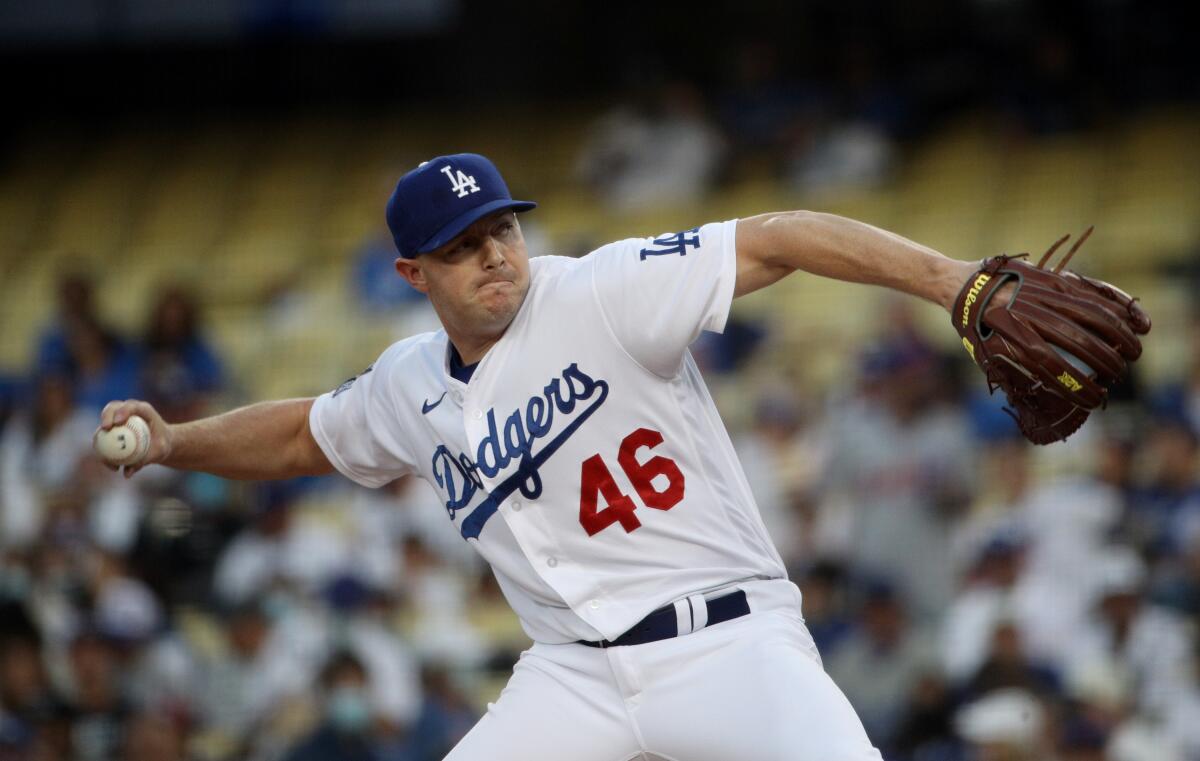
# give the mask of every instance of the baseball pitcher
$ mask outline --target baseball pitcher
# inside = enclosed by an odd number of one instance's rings
[[[734,449],[687,347],[702,330],[721,332],[733,301],[797,271],[896,289],[949,309],[969,351],[1044,440],[1069,416],[1058,438],[1102,401],[1104,389],[1136,354],[1150,322],[1129,297],[1102,283],[1000,257],[981,264],[962,262],[864,223],[808,211],[773,213],[606,245],[581,258],[528,257],[517,216],[536,204],[513,199],[495,165],[478,154],[458,154],[429,160],[401,178],[386,208],[400,276],[429,297],[443,329],[396,342],[365,372],[321,397],[261,403],[195,422],[168,426],[148,403],[132,400],[109,403],[101,414],[101,432],[141,415],[149,424],[152,444],[137,469],[150,462],[238,479],[275,479],[337,471],[361,485],[377,488],[409,473],[425,478],[439,493],[449,525],[485,557],[534,645],[521,658],[500,698],[448,757],[453,761],[744,761],[862,761],[879,758],[849,703],[827,675],[802,618],[800,598],[765,530]],[[1003,332],[990,326],[1035,323],[1048,314],[1075,330]],[[1044,275],[1025,294],[1021,284],[1035,281],[1020,266]]]

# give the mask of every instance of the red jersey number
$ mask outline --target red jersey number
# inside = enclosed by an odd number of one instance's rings
[[[674,460],[658,455],[652,456],[643,463],[638,461],[637,454],[641,448],[653,449],[663,442],[662,433],[646,428],[639,428],[622,440],[616,460],[645,505],[660,510],[669,510],[682,500],[685,492],[685,479]],[[582,462],[581,478],[580,523],[589,535],[593,536],[614,523],[618,523],[629,533],[642,525],[634,512],[638,505],[628,496],[621,493],[609,469],[600,455],[596,454]],[[654,479],[665,477],[665,487],[660,489],[655,486]],[[602,497],[606,506],[598,507]]]

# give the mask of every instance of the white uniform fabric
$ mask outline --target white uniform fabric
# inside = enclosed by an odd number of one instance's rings
[[[604,649],[538,643],[522,655],[498,700],[445,761],[771,761],[881,761],[849,703],[822,668],[820,657],[799,615],[799,591],[790,582],[774,580],[742,584],[754,613],[680,637],[636,646]]]
[[[547,257],[532,259],[529,295],[507,330],[463,384],[450,375],[448,338],[441,331],[394,343],[366,372],[316,400],[309,417],[313,437],[337,469],[360,484],[375,488],[409,472],[418,474],[438,491],[454,527],[482,554],[535,645],[523,655],[499,701],[449,756],[454,761],[568,759],[575,761],[783,759],[853,761],[879,759],[849,704],[825,673],[800,616],[800,597],[768,535],[730,440],[687,347],[702,330],[723,330],[736,280],[735,221],[656,238],[623,240],[578,259]],[[691,598],[692,609],[734,587],[746,590],[751,614],[712,626],[689,615],[684,636],[630,647],[596,649],[573,641],[615,639],[657,608]]]
[[[338,470],[360,484],[375,488],[414,471],[437,489],[454,524],[492,566],[503,591],[532,640],[550,643],[618,637],[654,609],[680,598],[753,578],[784,578],[784,567],[763,525],[731,443],[687,347],[702,329],[723,330],[736,281],[734,221],[656,239],[629,239],[605,246],[580,259],[545,257],[532,259],[530,292],[511,325],[464,385],[449,375],[447,335],[441,331],[409,338],[388,348],[367,373],[316,400],[309,419],[314,438]],[[633,512],[590,536],[581,520],[581,500],[592,496],[600,512],[618,492],[633,501]],[[641,465],[657,471],[643,496],[629,477]],[[600,482],[611,476],[611,489],[584,488],[584,462]],[[634,461],[623,467],[621,442],[643,430],[626,448]],[[647,507],[647,498],[668,508]]]

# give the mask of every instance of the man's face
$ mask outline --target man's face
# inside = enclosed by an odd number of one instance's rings
[[[443,323],[451,333],[479,336],[499,336],[512,321],[524,300],[529,286],[529,264],[525,243],[514,213],[506,211],[482,218],[445,246],[412,260],[397,260],[397,269],[417,290],[426,293]]]

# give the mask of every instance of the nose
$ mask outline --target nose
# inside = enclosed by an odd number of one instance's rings
[[[481,248],[483,259],[483,264],[486,269],[495,269],[501,267],[505,261],[504,253],[499,242],[497,242],[493,236],[487,236]]]

